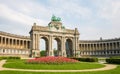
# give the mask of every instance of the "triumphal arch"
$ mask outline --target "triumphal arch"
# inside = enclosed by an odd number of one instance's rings
[[[49,26],[38,26],[35,22],[34,25],[33,24],[32,28],[30,32],[31,44],[31,56],[34,57],[39,57],[40,55],[40,50],[41,50],[39,46],[40,41],[38,40],[43,39],[45,40],[46,50],[46,56],[54,56],[53,50],[52,48],[53,44],[53,40],[56,40],[57,42],[57,48],[58,56],[62,56],[67,57],[75,56],[76,52],[77,49],[78,51],[79,47],[79,33],[76,27],[74,30],[68,29],[66,29],[63,25],[61,21],[61,18],[57,17],[53,15],[51,19],[51,22],[47,25]]]

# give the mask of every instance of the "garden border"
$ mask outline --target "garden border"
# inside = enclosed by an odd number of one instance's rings
[[[79,70],[38,70],[26,69],[22,69],[8,68],[3,68],[3,66],[6,62],[6,60],[1,60],[0,63],[0,71],[4,70],[15,71],[22,71],[35,72],[84,72],[97,71],[102,71],[109,70],[117,68],[117,65],[111,64],[102,64],[106,66],[102,68],[91,69]]]

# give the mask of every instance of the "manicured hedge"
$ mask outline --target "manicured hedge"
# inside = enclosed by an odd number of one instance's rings
[[[105,62],[112,64],[120,64],[120,58],[110,58],[105,60],[107,61]]]
[[[1,58],[0,56],[1,61],[3,59],[22,59],[19,57],[14,57],[10,56],[8,57],[2,56]]]
[[[75,59],[79,61],[88,62],[98,62],[98,58],[73,58],[71,59]]]
[[[112,58],[120,58],[120,56],[111,56],[113,57],[109,57]]]

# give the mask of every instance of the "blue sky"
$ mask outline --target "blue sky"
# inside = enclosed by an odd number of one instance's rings
[[[35,22],[39,25],[43,26],[47,26],[47,25],[50,21],[52,14],[61,17],[63,25],[67,28],[73,29],[77,27],[80,33],[80,40],[95,40],[101,38],[99,37],[103,37],[103,39],[116,38],[120,37],[120,0],[0,0],[0,31],[3,31],[20,35],[29,35],[29,32],[34,22]]]

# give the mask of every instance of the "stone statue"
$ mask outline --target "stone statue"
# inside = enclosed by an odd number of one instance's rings
[[[61,21],[61,18],[60,17],[56,17],[54,14],[51,19],[51,21]]]

